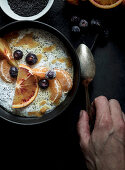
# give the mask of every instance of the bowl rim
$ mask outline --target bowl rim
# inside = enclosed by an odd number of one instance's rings
[[[19,14],[14,13],[14,12],[10,7],[7,0],[0,0],[0,6],[4,13],[10,17],[11,18],[15,20],[19,20],[17,21],[24,20],[37,20],[38,19],[47,13],[52,6],[54,2],[54,0],[48,0],[48,2],[45,8],[39,13],[35,15],[27,17],[21,16],[17,15]],[[6,8],[9,10],[4,9]]]
[[[116,7],[122,3],[123,1],[124,0],[119,0],[115,3],[110,5],[102,5],[98,3],[94,0],[89,0],[93,5],[99,8],[106,9],[110,9]]]

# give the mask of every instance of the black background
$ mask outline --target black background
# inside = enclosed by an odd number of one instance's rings
[[[78,92],[74,100],[67,110],[55,119],[43,124],[31,126],[23,126],[12,124],[0,118],[0,153],[2,158],[0,163],[1,167],[17,168],[52,169],[74,169],[81,170],[86,169],[84,159],[79,146],[79,139],[77,133],[77,123],[79,115],[79,111],[85,108],[85,102],[84,89],[80,83]],[[117,99],[120,103],[123,111],[125,112],[125,43],[124,41],[125,37],[124,30],[125,32],[124,22],[125,12],[125,8],[121,6],[111,10],[106,10],[98,9],[90,4],[89,2],[86,2],[82,5],[78,7],[71,6],[66,3],[62,0],[55,0],[54,4],[48,13],[43,17],[38,20],[48,24],[56,28],[64,34],[70,41],[75,48],[82,42],[86,43],[90,48],[92,44],[94,39],[94,35],[90,32],[81,34],[81,35],[75,39],[71,33],[70,19],[72,15],[78,15],[83,18],[87,19],[89,21],[93,18],[97,18],[103,20],[105,24],[105,26],[109,28],[111,33],[111,37],[107,43],[102,45],[103,43],[97,42],[95,47],[93,51],[94,56],[96,65],[96,75],[93,81],[89,87],[91,103],[94,98],[100,95],[105,95],[109,99],[113,98]],[[0,26],[2,26],[13,21],[14,21],[4,14],[2,10],[0,10]]]

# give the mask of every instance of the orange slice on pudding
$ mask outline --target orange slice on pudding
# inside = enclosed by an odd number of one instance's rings
[[[12,54],[11,49],[10,49],[8,44],[4,39],[0,38],[0,58],[3,59],[3,58],[7,59],[10,65],[18,67],[16,66],[18,66],[16,62],[12,56]]]
[[[115,7],[119,5],[123,0],[89,0],[91,3],[97,7],[105,9],[110,9]]]
[[[62,94],[62,90],[61,86],[59,82],[56,78],[55,78],[51,80],[47,80],[49,81],[49,89],[48,87],[50,94],[50,99],[53,103],[58,104],[60,97],[61,99]],[[40,67],[38,68],[34,68],[32,69],[32,73],[40,79],[46,79],[46,74],[49,70],[48,68],[44,67]]]
[[[47,72],[48,70],[49,72],[49,69],[45,67],[40,67],[38,68],[34,68],[32,69],[32,73],[37,76],[37,77],[42,79],[43,77],[44,79]]]
[[[60,99],[62,95],[62,88],[58,80],[55,78],[56,79],[49,80],[49,87],[50,95],[50,99],[53,103],[58,104]]]
[[[12,83],[15,79],[11,77],[9,71],[11,67],[8,63],[7,60],[3,59],[5,60],[1,60],[0,63],[0,76],[4,81],[8,83]]]
[[[33,102],[36,97],[38,93],[38,84],[37,77],[32,74],[31,68],[30,68],[27,66],[23,64],[21,64],[20,63],[19,68],[17,79],[15,91],[15,94],[13,100],[12,108],[20,108],[24,107],[28,105],[32,102]]]
[[[54,70],[56,73],[56,77],[50,80],[50,79],[48,80],[49,82],[50,99],[53,103],[58,103],[60,98],[61,98],[62,94],[62,90],[65,94],[66,93],[71,90],[73,84],[72,79],[70,75],[67,71],[58,69],[54,69]],[[33,74],[39,78],[44,79],[46,79],[46,74],[49,70],[49,69],[45,67],[40,67],[42,68],[35,68],[31,70]]]
[[[72,79],[70,75],[67,71],[58,69],[54,69],[56,72],[56,80],[57,78],[60,83],[62,87],[63,92],[67,93],[67,92],[71,90],[73,84]]]
[[[56,78],[59,82],[61,84],[62,90],[62,91],[66,93],[71,90],[73,84],[72,79],[70,75],[67,71],[58,69],[54,69],[54,70],[56,73]],[[39,67],[41,68],[36,68],[32,69],[32,73],[38,77],[38,78],[42,78],[40,79],[46,78],[46,74],[48,70],[49,72],[49,69],[45,67]],[[50,79],[49,82],[51,81]]]

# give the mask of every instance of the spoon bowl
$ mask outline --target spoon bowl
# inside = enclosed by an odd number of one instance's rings
[[[81,77],[83,80],[87,80],[92,81],[95,75],[95,64],[93,56],[90,49],[84,44],[80,44],[77,49],[76,52],[78,56],[80,61],[81,73]]]

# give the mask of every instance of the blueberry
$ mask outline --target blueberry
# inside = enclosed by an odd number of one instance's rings
[[[107,43],[110,37],[110,31],[106,28],[104,28],[104,29],[100,35],[99,40],[100,45],[103,46]]]
[[[19,60],[22,59],[23,55],[23,52],[21,50],[17,50],[15,51],[14,51],[13,55],[15,60]]]
[[[48,79],[54,79],[56,76],[56,72],[51,70],[49,70],[46,74],[45,78],[46,77]]]
[[[78,16],[72,16],[71,19],[71,24],[75,25],[79,23],[80,19]]]
[[[77,26],[73,26],[72,29],[72,33],[79,34],[80,32],[80,28]]]
[[[36,55],[31,53],[29,53],[26,57],[26,63],[30,65],[36,64],[38,60]]]
[[[91,22],[91,26],[94,30],[95,31],[101,32],[103,29],[102,22],[100,20],[96,19],[92,19]]]
[[[103,32],[103,34],[105,39],[109,39],[110,35],[110,33],[109,29],[105,28]]]
[[[85,30],[86,29],[88,28],[88,21],[84,19],[81,19],[79,25],[80,28]]]
[[[47,79],[41,79],[41,81],[40,79],[38,83],[40,88],[43,89],[47,89],[49,87],[49,83]]]
[[[12,78],[16,78],[18,74],[18,70],[17,67],[11,67],[9,71],[10,75]]]

